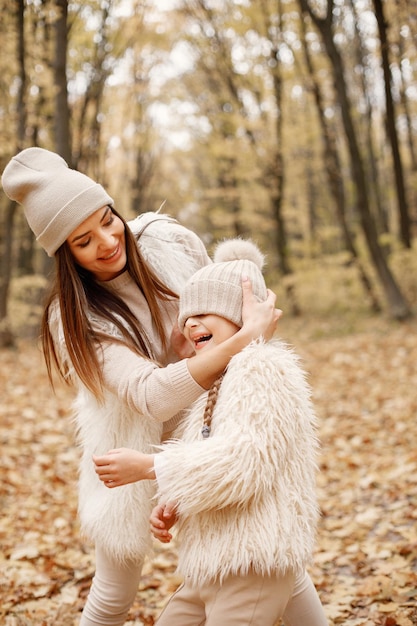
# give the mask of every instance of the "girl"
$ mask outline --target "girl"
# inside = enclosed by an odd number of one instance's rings
[[[183,355],[184,350],[175,328],[178,311],[177,293],[187,278],[210,261],[203,245],[197,237],[170,218],[150,213],[127,224],[113,207],[113,200],[101,186],[83,174],[71,169],[59,155],[39,148],[29,148],[16,155],[5,168],[2,178],[3,189],[9,197],[23,205],[28,223],[48,255],[56,258],[56,275],[42,322],[42,343],[50,379],[55,365],[62,379],[76,387],[75,414],[82,454],[79,483],[79,509],[82,531],[96,543],[96,572],[79,626],[121,626],[135,597],[144,557],[150,546],[149,519],[153,489],[151,482],[134,484],[122,490],[108,491],[98,479],[91,464],[91,456],[117,446],[127,446],[147,451],[161,440],[162,423],[171,420],[175,425],[181,411],[209,387],[233,355],[262,333],[273,334],[279,314],[274,308],[275,296],[270,292],[267,304],[257,304],[251,295],[250,284],[244,283],[246,314],[242,330],[209,355],[200,354],[179,361],[173,346]]]
[[[315,490],[317,440],[315,430],[316,420],[310,398],[310,390],[295,354],[279,340],[264,341],[259,339],[232,358],[220,379],[193,404],[186,420],[176,433],[177,438],[163,445],[159,454],[144,454],[135,450],[117,449],[94,459],[98,476],[111,489],[138,480],[157,478],[160,503],[153,511],[151,521],[154,535],[163,541],[170,541],[170,528],[177,519],[179,547],[179,569],[185,580],[169,602],[158,621],[158,626],[274,626],[282,616],[286,626],[326,626],[327,622],[319,599],[305,568],[312,555],[318,513]],[[242,301],[239,276],[243,273],[249,276],[255,297],[264,302],[267,293],[261,270],[264,258],[252,242],[233,240],[218,246],[214,263],[199,270],[187,283],[180,297],[179,325],[198,355],[211,354],[242,327]]]

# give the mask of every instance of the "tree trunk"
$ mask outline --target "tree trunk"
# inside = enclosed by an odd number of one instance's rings
[[[350,254],[357,269],[365,292],[370,300],[371,308],[374,312],[380,312],[381,308],[370,278],[361,262],[355,243],[354,238],[349,228],[346,218],[346,204],[345,191],[340,160],[334,133],[330,127],[325,115],[325,110],[321,90],[315,74],[305,34],[305,29],[303,24],[302,42],[305,60],[310,78],[323,139],[323,158],[331,195],[334,199],[337,217],[342,233],[346,249]]]
[[[383,68],[386,110],[386,126],[391,148],[394,167],[398,207],[400,237],[404,246],[411,249],[410,226],[410,221],[404,181],[403,170],[395,119],[395,111],[391,88],[392,79],[389,60],[389,45],[387,37],[386,24],[383,9],[383,5],[381,0],[373,0],[380,39],[382,67]]]
[[[326,18],[318,18],[311,9],[307,0],[299,0],[299,4],[303,13],[309,14],[320,33],[331,64],[335,89],[341,110],[342,120],[349,151],[352,175],[356,190],[357,204],[361,224],[370,255],[386,297],[390,314],[394,319],[403,320],[411,315],[410,309],[393,275],[390,270],[378,241],[376,228],[370,210],[366,177],[358,142],[355,131],[351,111],[351,105],[344,76],[344,64],[334,41],[332,29],[333,1],[329,0]]]
[[[4,240],[3,255],[1,259],[0,304],[0,347],[13,347],[15,340],[10,326],[9,309],[9,296],[11,277],[13,242],[13,229],[16,210],[16,203],[10,202],[7,206],[4,223]],[[24,136],[26,124],[26,109],[25,105],[26,83],[25,54],[24,27],[24,0],[16,0],[15,5],[16,10],[17,32],[17,52],[20,82],[18,86],[17,101],[18,122],[17,129],[17,151],[23,148]]]
[[[8,314],[9,306],[9,296],[12,261],[12,252],[13,230],[14,219],[16,208],[16,204],[10,201],[7,205],[3,229],[4,239],[3,254],[1,260],[0,298],[0,347],[13,347],[15,344],[15,339],[10,324],[10,319]]]
[[[77,120],[74,124],[75,133],[74,142],[76,146],[76,154],[73,154],[74,162],[73,166],[79,168],[84,172],[88,172],[92,177],[103,181],[103,175],[100,158],[100,144],[101,130],[100,113],[103,93],[106,81],[111,71],[111,65],[106,63],[109,52],[107,24],[111,2],[101,2],[100,21],[96,30],[98,35],[92,58],[92,66],[89,72],[85,77],[88,81],[82,103],[80,99],[80,112]]]
[[[409,152],[412,171],[417,171],[417,155],[414,137],[413,124],[413,116],[411,103],[407,93],[407,89],[410,85],[409,81],[405,76],[403,62],[407,60],[407,51],[405,48],[405,43],[401,33],[401,24],[406,23],[410,28],[410,36],[412,39],[413,35],[411,28],[408,1],[406,7],[404,4],[405,0],[395,0],[397,23],[397,31],[396,44],[398,48],[397,62],[401,80],[400,89],[400,98],[406,122],[407,134],[407,141]],[[413,20],[417,23],[417,15]]]
[[[369,95],[366,76],[371,70],[367,61],[366,43],[359,27],[358,13],[355,0],[350,0],[349,3],[354,19],[355,34],[358,44],[355,48],[356,65],[364,69],[359,74],[358,80],[361,82],[365,107],[361,132],[365,140],[364,144],[367,146],[370,177],[372,184],[372,190],[376,207],[377,229],[378,233],[390,233],[389,220],[386,196],[380,182],[380,175],[378,165],[378,161],[374,147],[373,122],[373,117],[372,107]]]
[[[273,32],[272,21],[277,19],[279,24],[278,32],[282,32],[282,11],[281,2],[277,3],[277,15],[271,16],[265,2],[261,1],[261,6],[265,35],[270,37],[270,70],[273,86],[276,112],[275,135],[275,147],[271,155],[270,164],[266,171],[265,181],[269,188],[271,200],[272,212],[276,225],[276,246],[281,272],[286,279],[284,283],[291,313],[292,315],[297,316],[301,314],[300,306],[297,301],[293,282],[291,278],[293,272],[289,260],[289,251],[287,231],[282,209],[283,205],[285,176],[285,170],[282,133],[283,126],[282,87],[283,80],[282,75],[282,69],[279,57],[279,41],[273,40]]]
[[[417,171],[417,154],[414,139],[413,122],[414,124],[412,109],[407,93],[407,85],[402,66],[403,48],[401,37],[398,42],[399,52],[400,57],[399,60],[399,68],[401,77],[400,98],[404,113],[406,123],[407,135],[407,141],[412,171]]]
[[[67,62],[67,40],[68,31],[67,26],[68,4],[67,0],[56,0],[56,4],[58,16],[54,24],[55,42],[54,79],[56,93],[55,100],[55,146],[56,150],[67,162],[71,167],[72,163],[70,133],[70,116],[68,100],[66,68]]]

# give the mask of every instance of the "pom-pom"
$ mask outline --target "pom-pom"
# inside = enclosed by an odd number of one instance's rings
[[[238,260],[248,260],[252,262],[261,270],[262,270],[265,264],[265,257],[257,246],[253,241],[246,239],[235,238],[225,240],[219,243],[214,251],[213,260],[216,263]]]

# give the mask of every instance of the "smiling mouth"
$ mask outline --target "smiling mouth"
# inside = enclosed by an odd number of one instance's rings
[[[204,335],[194,340],[195,344],[198,344],[203,343],[209,341],[212,337],[212,335],[210,334],[206,335]]]
[[[117,246],[117,247],[113,252],[108,255],[104,257],[101,257],[101,260],[107,261],[110,260],[118,253],[120,246]]]

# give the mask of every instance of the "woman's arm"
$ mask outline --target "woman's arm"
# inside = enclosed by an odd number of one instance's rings
[[[112,488],[143,480],[155,479],[154,464],[154,455],[142,453],[136,450],[125,448],[111,449],[107,454],[100,456],[93,456],[93,460],[95,465],[95,470],[99,478],[107,487]]]
[[[191,405],[205,389],[209,388],[216,378],[227,366],[231,357],[239,352],[255,338],[263,334],[267,339],[274,331],[281,313],[275,306],[276,295],[270,292],[267,301],[259,304],[253,296],[250,281],[245,281],[243,285],[244,301],[243,327],[228,340],[207,352],[201,352],[190,358],[161,367],[150,361],[139,356],[123,344],[109,341],[104,347],[102,364],[105,388],[118,397],[120,401],[144,416],[161,422],[169,419],[183,409]]]

